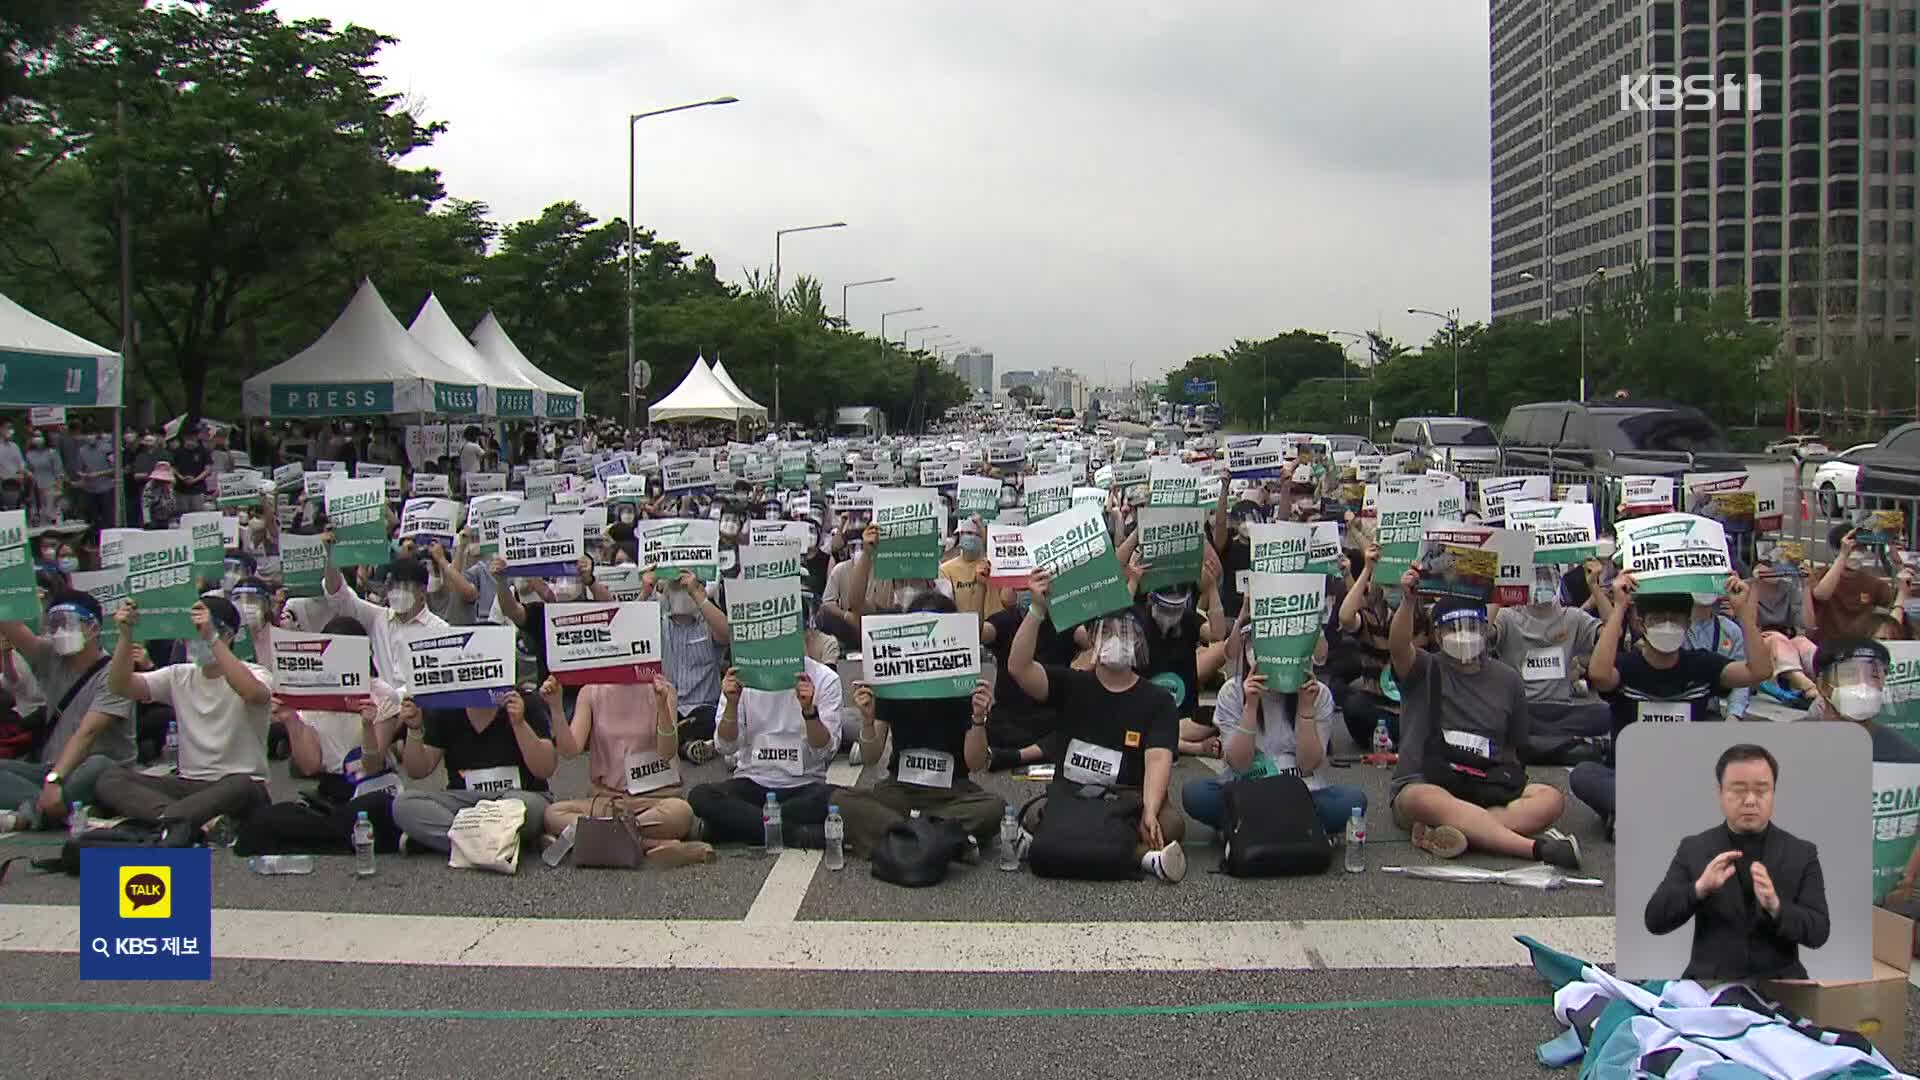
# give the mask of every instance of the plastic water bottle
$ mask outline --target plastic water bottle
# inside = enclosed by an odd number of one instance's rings
[[[81,803],[76,801],[70,804],[68,819],[68,834],[70,838],[77,838],[89,830],[90,826],[88,809]]]
[[[352,832],[352,841],[355,853],[355,876],[363,878],[373,876],[376,872],[374,844],[374,829],[365,810],[357,813]]]
[[[162,754],[162,762],[177,773],[179,741],[177,721],[169,721],[163,743]]]
[[[1366,869],[1365,848],[1367,833],[1363,810],[1359,807],[1353,807],[1346,828],[1344,861],[1345,871],[1352,873],[1361,873]]]
[[[258,855],[247,858],[247,866],[251,872],[263,876],[304,875],[313,873],[315,864],[312,855]]]
[[[999,870],[1004,871],[1018,871],[1020,864],[1019,853],[1017,849],[1021,832],[1021,828],[1012,807],[1007,806],[1000,827],[1000,851]]]
[[[764,848],[767,854],[771,856],[781,854],[784,849],[784,838],[781,808],[774,794],[770,792],[767,796],[763,810]]]
[[[831,871],[842,871],[845,866],[844,839],[844,821],[836,804],[831,804],[824,825],[824,836],[825,840],[824,859],[826,867]]]
[[[543,861],[550,867],[557,867],[574,846],[577,830],[577,821],[566,825],[561,834],[550,844],[542,855]]]
[[[1372,753],[1380,755],[1390,754],[1394,752],[1394,744],[1385,719],[1381,718],[1377,722],[1372,739]]]

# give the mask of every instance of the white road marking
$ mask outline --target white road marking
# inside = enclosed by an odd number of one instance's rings
[[[778,857],[744,918],[747,923],[794,923],[823,855],[819,851],[786,850]],[[864,767],[853,765],[843,758],[833,762],[828,769],[827,782],[838,787],[856,786]]]
[[[984,973],[1230,970],[1338,970],[1524,967],[1530,955],[1513,937],[1522,933],[1565,953],[1599,965],[1614,961],[1612,916],[1517,919],[1324,920],[1320,921],[1019,923],[640,920],[497,918],[218,909],[214,913],[214,954],[223,959],[489,967]],[[0,905],[0,952],[74,954],[79,942],[78,910],[68,905]]]

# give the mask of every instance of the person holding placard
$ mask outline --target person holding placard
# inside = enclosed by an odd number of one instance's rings
[[[407,730],[402,755],[403,770],[410,779],[424,779],[444,763],[448,786],[440,792],[409,788],[395,797],[392,808],[393,819],[411,845],[443,854],[451,850],[448,833],[459,810],[493,799],[516,799],[528,810],[520,832],[523,844],[541,838],[545,811],[551,802],[547,782],[559,765],[546,704],[535,694],[512,689],[498,707],[423,710],[409,695],[402,699],[400,717]]]
[[[872,572],[878,550],[882,542],[880,526],[868,524],[861,533],[861,549],[847,578],[845,589],[850,601],[846,616],[854,631],[858,632],[863,615],[869,613],[903,613],[918,595],[932,590],[952,598],[952,582],[944,577],[903,579],[896,580],[873,577]]]
[[[1140,674],[1174,698],[1180,729],[1180,753],[1218,758],[1221,752],[1221,732],[1196,719],[1200,686],[1219,672],[1225,661],[1225,645],[1230,625],[1224,613],[1220,591],[1220,561],[1209,545],[1203,548],[1199,586],[1184,583],[1159,587],[1135,603],[1135,613],[1145,631],[1149,662]],[[1133,567],[1147,568],[1136,561],[1130,564],[1130,578]]]
[[[1376,728],[1384,722],[1394,747],[1400,744],[1401,697],[1390,692],[1391,674],[1390,626],[1403,594],[1397,589],[1384,589],[1374,579],[1380,554],[1379,544],[1368,542],[1361,553],[1361,569],[1345,591],[1338,610],[1338,625],[1345,639],[1340,649],[1333,653],[1328,668],[1334,673],[1336,701],[1354,746],[1370,750]],[[1414,649],[1425,652],[1431,643],[1431,627],[1425,607],[1416,603],[1412,606],[1414,621],[1412,642]],[[1346,555],[1347,566],[1352,566],[1353,555]]]
[[[1172,884],[1183,879],[1187,861],[1178,840],[1184,835],[1185,817],[1167,796],[1179,735],[1178,715],[1172,697],[1137,674],[1147,663],[1145,635],[1130,608],[1100,616],[1093,633],[1093,668],[1091,672],[1068,667],[1043,667],[1034,662],[1040,623],[1047,618],[1051,574],[1037,566],[1029,578],[1033,603],[1015,635],[1007,671],[1035,703],[1053,705],[1059,712],[1061,739],[1054,784],[1049,787],[1048,798],[1077,798],[1089,790],[1139,796],[1141,806],[1138,826],[1140,869]]]
[[[1612,608],[1596,644],[1588,675],[1591,686],[1612,708],[1612,732],[1615,743],[1626,726],[1635,722],[1689,722],[1715,719],[1710,712],[1711,699],[1720,692],[1756,685],[1767,677],[1769,664],[1732,660],[1714,651],[1687,647],[1688,627],[1695,600],[1689,593],[1638,594],[1635,575],[1622,572],[1613,583]],[[1611,748],[1606,763],[1582,762],[1569,773],[1569,790],[1600,815],[1611,838],[1615,808],[1615,764]],[[1758,639],[1753,592],[1738,576],[1729,576],[1725,588],[1740,621],[1752,641]],[[1623,633],[1630,614],[1638,640],[1631,649],[1621,649]]]
[[[1559,573],[1553,564],[1535,564],[1528,605],[1496,608],[1493,623],[1496,656],[1522,675],[1535,736],[1567,735],[1594,738],[1610,731],[1610,708],[1602,701],[1575,702],[1574,681],[1580,665],[1589,662],[1602,625],[1601,620],[1579,609],[1569,608],[1560,603]],[[1596,588],[1598,564],[1587,571]]]
[[[956,530],[957,555],[940,564],[939,579],[947,586],[943,591],[952,597],[956,610],[979,615],[983,622],[998,608],[998,590],[989,588],[985,576],[983,554],[985,550],[984,530],[976,516],[959,520]]]
[[[1056,710],[1029,697],[1019,683],[1008,674],[1012,644],[1033,602],[1030,590],[1001,589],[1002,610],[993,614],[982,628],[982,641],[994,657],[996,672],[993,707],[989,718],[988,735],[991,771],[1003,771],[1019,765],[1041,762],[1050,755],[1041,743],[1052,736],[1058,723]],[[1072,634],[1058,632],[1049,622],[1043,622],[1038,629],[1034,661],[1044,666],[1069,666],[1078,651]]]
[[[99,647],[103,613],[99,602],[86,592],[58,592],[49,597],[43,637],[22,621],[0,622],[0,632],[13,651],[9,661],[26,668],[38,684],[48,707],[46,741],[37,753],[22,759],[0,760],[0,832],[55,827],[64,822],[71,802],[94,803],[97,779],[114,766],[135,764],[137,753],[134,703],[107,688],[107,654]]]
[[[1851,722],[1865,728],[1869,734],[1872,762],[1890,764],[1920,764],[1920,748],[1899,730],[1878,722],[1886,696],[1885,687],[1891,656],[1884,643],[1871,639],[1833,638],[1819,646],[1813,665],[1817,674],[1815,697],[1806,719]]]
[[[569,719],[559,679],[549,676],[541,685],[540,693],[553,720],[554,745],[563,759],[588,754],[590,790],[584,798],[562,800],[547,807],[542,826],[547,837],[558,837],[583,816],[612,816],[616,808],[632,815],[649,865],[669,867],[714,861],[714,849],[694,836],[700,824],[681,792],[678,759],[677,696],[673,683],[657,675],[651,683],[592,684],[581,688]]]
[[[692,570],[683,570],[677,579],[662,585],[651,570],[643,573],[640,600],[663,600],[662,674],[676,689],[676,737],[679,756],[696,765],[711,760],[715,753],[713,745],[729,627],[725,612],[718,606]]]
[[[689,802],[704,823],[706,836],[713,841],[758,844],[764,840],[762,809],[771,795],[782,809],[784,843],[791,847],[818,849],[824,846],[823,824],[835,790],[826,783],[826,772],[841,743],[842,684],[833,668],[806,657],[792,690],[763,690],[744,687],[736,670],[730,668],[722,680],[723,706],[714,745],[722,755],[737,755],[731,779],[698,785],[689,793]]]
[[[320,779],[318,795],[329,804],[344,804],[359,796],[398,787],[397,758],[390,752],[403,731],[399,716],[400,697],[393,687],[380,678],[371,678],[364,702],[352,709],[297,708],[285,703],[276,692],[275,718],[287,728],[291,776]],[[350,617],[336,616],[323,627],[321,633],[351,637],[366,637],[366,631]]]
[[[427,593],[429,570],[419,560],[406,557],[395,559],[387,568],[388,585],[385,606],[367,601],[349,587],[333,559],[334,536],[331,530],[322,534],[326,560],[322,592],[334,612],[353,619],[365,629],[371,639],[376,672],[392,686],[409,686],[411,677],[404,643],[407,635],[418,630],[447,628],[448,623],[428,610]]]
[[[1564,809],[1564,796],[1553,786],[1529,782],[1517,752],[1528,740],[1532,726],[1520,674],[1487,654],[1487,610],[1477,601],[1449,596],[1437,602],[1431,620],[1441,648],[1438,656],[1418,651],[1413,645],[1415,603],[1403,603],[1395,613],[1389,632],[1391,668],[1403,695],[1399,758],[1389,792],[1395,823],[1410,830],[1415,847],[1441,858],[1456,858],[1468,848],[1575,869],[1581,864],[1577,840],[1551,827]],[[1423,568],[1415,562],[1400,579],[1402,595],[1415,595]]]
[[[173,707],[178,731],[177,775],[150,776],[124,765],[107,770],[97,782],[98,802],[116,814],[160,826],[165,846],[184,847],[199,843],[203,826],[217,816],[240,818],[269,802],[266,745],[271,716],[271,679],[263,667],[237,659],[231,645],[241,629],[241,617],[231,602],[219,596],[205,596],[190,611],[197,636],[188,642],[188,661],[143,674],[134,671],[133,639],[139,611],[132,601],[123,602],[115,616],[119,636],[108,672],[108,690],[138,704],[152,702]]]

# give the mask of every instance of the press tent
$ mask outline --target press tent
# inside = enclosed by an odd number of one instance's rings
[[[759,411],[761,417],[765,418],[766,410],[740,389],[725,369],[723,361],[715,361],[712,367],[712,373],[721,386],[725,389],[744,406]]]
[[[481,389],[473,376],[447,363],[410,334],[392,314],[370,279],[365,280],[339,317],[310,347],[286,361],[244,381],[243,414],[278,418],[426,414],[449,416],[478,416]]]
[[[435,295],[431,291],[408,329],[408,333],[440,359],[463,373],[478,386],[477,414],[484,416],[496,416],[496,388],[487,377],[487,364],[458,330]]]
[[[513,373],[536,390],[535,415],[545,419],[572,420],[581,418],[582,396],[580,391],[544,373],[525,356],[508,336],[493,313],[488,312],[469,338],[475,351],[496,370]]]
[[[0,406],[119,407],[122,403],[122,363],[118,352],[91,342],[28,311],[0,293]]]
[[[716,377],[703,358],[699,356],[676,389],[648,408],[649,421],[684,419],[718,419],[734,421],[765,418],[766,410],[750,402],[735,397]]]

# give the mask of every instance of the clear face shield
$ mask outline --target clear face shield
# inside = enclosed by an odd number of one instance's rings
[[[1460,663],[1473,663],[1481,657],[1486,645],[1488,623],[1483,613],[1475,611],[1453,611],[1443,617],[1436,628],[1441,651],[1447,656]]]
[[[1831,666],[1821,677],[1828,686],[1827,696],[1830,703],[1842,717],[1859,722],[1870,720],[1879,714],[1884,698],[1886,668],[1876,657],[1858,656],[1845,659]]]
[[[241,616],[242,624],[250,631],[257,630],[267,623],[271,604],[271,597],[257,589],[247,588],[239,588],[232,593],[231,600]]]
[[[1124,670],[1136,670],[1145,666],[1148,658],[1145,637],[1136,621],[1130,615],[1104,619],[1097,625],[1093,643],[1095,663],[1100,666]]]
[[[47,612],[46,625],[54,650],[58,655],[69,656],[79,653],[85,648],[88,630],[98,630],[98,624],[89,613],[82,609],[71,605],[59,605]]]
[[[1530,603],[1537,608],[1550,608],[1558,602],[1560,580],[1555,567],[1550,565],[1539,565],[1534,568],[1533,577],[1530,588]]]

